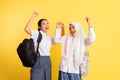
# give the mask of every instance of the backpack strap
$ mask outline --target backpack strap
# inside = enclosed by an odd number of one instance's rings
[[[38,50],[39,46],[40,41],[41,43],[42,35],[40,31],[39,32],[39,33],[37,41],[38,45],[37,43],[37,53],[39,56],[40,54],[38,54],[39,52]]]

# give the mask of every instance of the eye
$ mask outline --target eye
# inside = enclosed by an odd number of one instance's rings
[[[45,25],[45,23],[42,24]]]

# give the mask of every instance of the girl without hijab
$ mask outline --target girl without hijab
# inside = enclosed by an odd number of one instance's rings
[[[34,11],[32,16],[25,27],[25,32],[29,34],[29,36],[33,39],[34,43],[35,50],[37,50],[37,43],[38,45],[37,41],[39,33],[41,33],[42,37],[41,41],[39,45],[38,52],[39,52],[39,56],[37,56],[37,60],[34,66],[32,68],[31,66],[30,73],[30,80],[51,80],[51,75],[52,77],[51,72],[51,67],[52,69],[50,54],[51,45],[54,44],[54,41],[52,37],[47,34],[47,33],[49,29],[49,24],[47,20],[48,19],[40,19],[38,22],[38,30],[33,30],[31,29],[31,25],[33,21],[38,15],[38,13]]]
[[[55,35],[55,43],[61,43],[62,45],[62,57],[59,70],[59,80],[82,80],[80,75],[80,71],[79,69],[80,65],[82,62],[83,56],[86,46],[90,45],[90,44],[94,43],[95,39],[95,34],[92,26],[91,25],[90,20],[87,16],[86,19],[89,26],[89,36],[87,39],[86,37],[83,29],[81,25],[77,22],[73,22],[69,24],[69,34],[65,35],[61,37],[60,34],[60,27],[63,31],[64,25],[64,24],[60,22],[57,23]]]

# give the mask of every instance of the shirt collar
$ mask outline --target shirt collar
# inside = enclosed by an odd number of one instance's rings
[[[43,36],[47,36],[47,34],[41,30],[40,31]]]

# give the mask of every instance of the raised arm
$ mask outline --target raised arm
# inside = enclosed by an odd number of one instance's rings
[[[62,27],[61,25],[61,36],[64,36],[65,34],[64,23],[61,23]]]
[[[91,22],[89,17],[86,17],[86,21],[87,21],[89,27],[92,27]]]
[[[88,24],[89,28],[87,29],[89,29],[88,33],[89,31],[88,37],[85,41],[86,46],[87,45],[91,45],[90,44],[94,43],[95,39],[96,39],[93,27],[92,28],[91,22],[89,17],[86,17],[86,20]]]
[[[58,22],[56,26],[55,34],[54,38],[54,42],[57,43],[61,43],[61,36],[64,36],[64,24],[62,22]],[[60,31],[61,28],[61,33]]]
[[[34,11],[33,14],[30,19],[26,25],[24,30],[26,30],[24,31],[30,35],[32,34],[31,29],[30,27],[34,19],[34,18],[38,16],[38,13]]]

